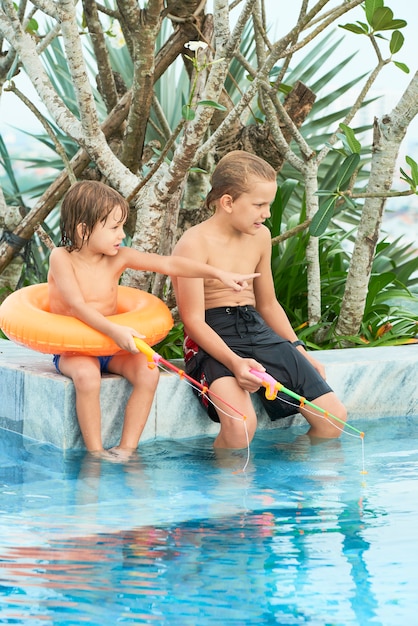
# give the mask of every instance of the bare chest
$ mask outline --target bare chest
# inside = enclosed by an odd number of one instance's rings
[[[79,273],[77,279],[81,292],[86,303],[98,310],[105,315],[111,315],[115,313],[117,308],[117,298],[118,278],[111,272],[97,272],[90,270],[91,271]]]
[[[248,244],[252,243],[245,238],[233,244],[212,239],[207,247],[208,254],[206,263],[221,268],[226,271],[242,273],[253,273],[260,260],[259,248]]]

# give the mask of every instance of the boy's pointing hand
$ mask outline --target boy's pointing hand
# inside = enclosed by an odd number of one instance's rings
[[[249,287],[249,283],[248,282],[260,276],[260,273],[244,274],[240,274],[228,272],[222,272],[219,278],[227,287],[231,288],[235,291],[241,291]]]

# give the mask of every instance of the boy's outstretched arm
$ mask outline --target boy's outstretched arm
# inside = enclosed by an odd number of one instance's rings
[[[126,268],[155,272],[171,276],[189,278],[207,278],[218,279],[226,286],[236,291],[240,291],[248,286],[248,281],[259,276],[258,273],[243,274],[226,271],[195,259],[175,255],[169,256],[164,256],[153,253],[146,253],[130,248],[124,248],[119,252],[124,255]]]

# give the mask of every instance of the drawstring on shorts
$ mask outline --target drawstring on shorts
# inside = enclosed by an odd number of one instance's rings
[[[249,331],[248,324],[253,322],[253,314],[249,311],[248,306],[235,306],[233,307],[226,307],[225,311],[227,315],[235,315],[235,327],[238,335],[242,339]]]

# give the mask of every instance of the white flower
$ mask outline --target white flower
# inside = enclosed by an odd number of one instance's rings
[[[202,41],[190,41],[185,44],[184,43],[184,47],[189,49],[190,50],[195,52],[199,50],[200,49],[205,50],[208,46],[208,44]]]
[[[110,43],[113,48],[119,49],[125,46],[126,44],[119,22],[115,21],[114,20],[109,30],[110,38]]]

